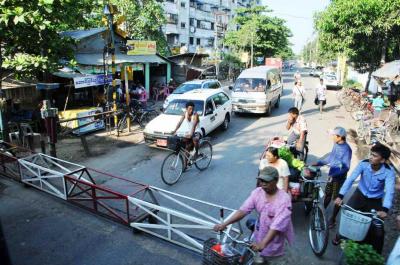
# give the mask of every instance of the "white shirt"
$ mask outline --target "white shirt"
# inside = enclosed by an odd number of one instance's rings
[[[287,162],[284,160],[280,158],[275,162],[277,163],[273,164],[270,164],[267,159],[262,159],[260,162],[259,169],[261,170],[266,167],[269,166],[276,168],[279,174],[279,179],[277,185],[278,188],[283,189],[283,177],[288,177],[290,174],[289,168]]]
[[[323,84],[318,84],[317,88],[316,89],[316,95],[318,98],[318,100],[326,100],[326,86]]]
[[[193,128],[195,125],[195,117],[193,114],[190,121],[188,119],[185,113],[185,117],[182,123],[176,133],[177,136],[182,137],[189,137],[192,132]]]
[[[293,97],[296,98],[305,98],[305,90],[303,86],[297,86],[297,85],[293,87]]]

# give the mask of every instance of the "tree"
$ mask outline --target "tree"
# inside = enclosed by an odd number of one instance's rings
[[[232,29],[227,32],[224,40],[225,44],[235,51],[251,51],[252,45],[254,49],[254,56],[275,57],[281,57],[284,59],[293,57],[293,54],[289,40],[292,35],[290,30],[285,24],[285,20],[267,15],[272,11],[266,7],[258,7],[244,8],[237,9],[237,15],[233,21],[231,27]]]
[[[400,49],[399,45],[398,37],[400,22],[400,0],[355,0],[351,1],[343,0],[335,0],[328,6],[326,10],[316,15],[315,26],[319,33],[319,46],[322,51],[338,53],[344,53],[354,65],[355,69],[361,72],[368,72],[369,76],[366,88],[366,91],[368,88],[372,72],[376,70],[385,60],[391,60],[398,58]]]
[[[2,67],[8,69],[13,72],[18,76],[33,76],[43,80],[43,75],[58,67],[60,59],[65,58],[72,59],[72,40],[64,38],[58,34],[61,31],[80,28],[89,26],[93,10],[99,6],[99,2],[91,0],[32,0],[28,1],[20,0],[0,0],[0,23],[1,63]]]
[[[127,32],[129,37],[136,40],[153,40],[157,42],[157,50],[161,55],[169,55],[168,45],[165,37],[161,29],[161,28],[166,22],[163,8],[157,0],[147,0],[143,1],[129,0],[112,0],[111,2],[117,6],[120,13],[117,17],[121,16],[125,16],[125,29]]]

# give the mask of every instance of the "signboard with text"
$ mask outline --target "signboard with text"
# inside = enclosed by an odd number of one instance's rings
[[[130,55],[151,55],[156,54],[156,41],[146,41],[132,40],[128,40],[127,43],[127,47],[128,49],[127,54]]]
[[[86,76],[78,77],[73,78],[75,88],[81,88],[94,86],[103,85],[106,83],[111,84],[112,80],[112,76],[110,74],[107,78],[106,76],[106,81],[103,74],[99,74],[101,75],[90,75]]]

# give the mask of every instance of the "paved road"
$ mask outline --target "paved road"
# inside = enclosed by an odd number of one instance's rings
[[[144,234],[132,235],[128,229],[70,206],[32,189],[27,190],[12,182],[1,179],[3,190],[0,194],[6,199],[0,207],[0,214],[15,264],[159,264],[200,264],[201,259],[199,255]],[[85,165],[107,171],[117,175],[203,200],[233,208],[238,208],[254,187],[259,157],[266,139],[277,134],[282,134],[287,117],[287,109],[292,106],[291,91],[293,72],[284,73],[284,95],[279,109],[273,110],[271,118],[252,115],[242,115],[233,117],[229,130],[224,132],[218,130],[211,134],[214,151],[213,161],[206,171],[200,172],[194,168],[186,172],[177,184],[171,187],[164,184],[160,178],[160,166],[168,152],[151,148],[143,144],[119,149],[113,153],[87,160]],[[327,112],[321,116],[313,105],[314,89],[319,80],[304,75],[303,81],[307,92],[305,108],[303,112],[309,124],[310,161],[327,154],[332,146],[327,130],[339,124],[350,128],[350,120],[345,118],[343,110],[338,109],[334,91],[329,91],[328,97]],[[316,258],[309,247],[307,235],[308,219],[304,216],[303,205],[295,203],[293,215],[296,237],[295,245],[288,250],[288,264],[334,264],[339,252],[330,243],[323,259]]]

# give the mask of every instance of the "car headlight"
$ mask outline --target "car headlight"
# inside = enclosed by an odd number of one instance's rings
[[[265,104],[268,102],[264,99],[258,99],[257,98],[256,103],[261,104]]]

